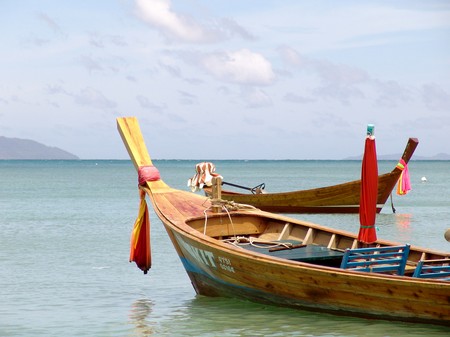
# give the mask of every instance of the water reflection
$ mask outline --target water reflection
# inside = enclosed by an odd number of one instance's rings
[[[133,303],[129,315],[130,321],[135,327],[134,331],[133,336],[140,337],[149,336],[153,334],[154,330],[148,323],[147,319],[150,315],[152,311],[153,304],[151,300],[145,299],[139,299]]]
[[[399,230],[404,229],[409,229],[411,222],[412,214],[396,214],[395,217],[395,221],[397,226]]]
[[[233,299],[204,297],[200,296],[182,303],[160,322],[156,335],[179,336],[274,336],[361,336],[407,336],[411,337],[418,336],[449,336],[450,328],[436,326],[377,320],[371,320],[311,312],[255,303]]]

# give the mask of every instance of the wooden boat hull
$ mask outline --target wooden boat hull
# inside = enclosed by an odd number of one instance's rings
[[[325,187],[288,192],[259,194],[245,193],[240,193],[227,190],[221,190],[221,198],[232,201],[239,203],[252,205],[264,211],[280,213],[359,213],[359,206],[361,183],[360,179],[349,182]],[[394,188],[402,172],[399,168],[395,167],[391,172],[385,174],[379,175],[378,182],[377,213],[380,212]],[[406,163],[408,163],[418,144],[417,138],[410,138],[405,148],[402,158]],[[211,188],[203,187],[205,194],[211,196]]]
[[[425,283],[420,280],[409,278],[406,282],[404,277],[392,276],[388,277],[371,274],[346,271],[330,267],[270,258],[257,253],[250,254],[242,249],[222,245],[207,238],[201,239],[187,233],[191,228],[185,231],[164,222],[167,231],[190,278],[194,288],[198,294],[208,296],[218,296],[245,299],[252,301],[344,315],[416,322],[450,325],[450,301],[449,294],[450,284],[439,281]],[[436,252],[429,251],[427,256],[435,256]],[[346,232],[346,237],[354,238]],[[226,215],[222,220],[227,220]],[[382,242],[387,245],[392,243]]]
[[[152,202],[153,208],[163,224],[179,256],[196,292],[201,295],[231,297],[272,304],[345,315],[437,324],[450,326],[450,281],[416,278],[411,276],[419,260],[440,259],[450,259],[450,254],[411,246],[407,262],[408,268],[404,276],[352,271],[339,268],[343,250],[356,247],[358,243],[356,234],[338,230],[240,205],[237,210],[232,208],[215,211],[211,199],[190,192],[173,189],[159,179],[145,182],[142,187]],[[118,119],[120,132],[136,168],[146,165],[152,165],[136,120],[132,118]],[[260,251],[258,245],[240,245],[238,241],[253,240],[270,243],[294,240],[302,243],[301,248],[282,251],[287,257],[276,256]],[[306,253],[309,248],[313,251],[320,251],[324,253],[321,259],[311,256],[310,262],[288,259],[289,254],[299,254],[308,257]],[[398,243],[380,240],[375,243],[380,246],[391,246]]]
[[[351,275],[326,267],[303,265],[297,262],[292,264],[250,257],[240,256],[233,252],[227,253],[223,248],[215,249],[208,245],[203,245],[180,234],[175,232],[170,227],[166,230],[172,233],[173,243],[180,253],[180,258],[188,274],[197,293],[201,295],[228,297],[303,309],[352,316],[450,325],[450,314],[448,294],[448,285],[438,284],[416,284],[393,277],[389,279],[363,275]],[[202,257],[205,253],[209,260]]]

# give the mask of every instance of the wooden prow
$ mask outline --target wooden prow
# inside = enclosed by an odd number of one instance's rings
[[[117,119],[117,127],[119,132],[126,147],[130,157],[137,171],[141,166],[153,165],[146,146],[138,121],[136,117],[122,117]]]
[[[121,117],[117,119],[117,127],[123,141],[137,172],[141,166],[153,166],[153,164],[147,149],[139,124],[136,117]],[[155,192],[159,190],[166,190],[168,187],[161,178],[160,180],[146,182],[145,185],[150,191]]]
[[[412,156],[419,142],[417,138],[409,138],[403,154],[401,158],[402,159],[406,162],[404,163],[408,163]],[[398,170],[398,168],[394,168],[394,170]]]

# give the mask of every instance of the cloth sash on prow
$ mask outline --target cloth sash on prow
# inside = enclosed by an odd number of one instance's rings
[[[212,179],[215,177],[221,177],[219,174],[215,173],[215,169],[216,169],[214,164],[210,162],[201,162],[196,165],[196,172],[194,176],[188,180],[188,187],[190,187],[192,192],[195,192],[203,188],[203,186],[212,186]]]
[[[399,195],[405,195],[411,190],[411,186],[409,173],[407,164],[406,163],[403,159],[400,159],[400,160],[396,167],[402,171],[398,181],[396,192]]]
[[[150,233],[150,221],[148,208],[145,197],[145,192],[140,188],[140,203],[139,212],[132,231],[130,246],[130,256],[129,261],[132,262],[134,261],[139,269],[141,269],[146,275],[151,266],[151,256]],[[156,167],[152,166],[141,166],[138,171],[138,180],[139,186],[143,185],[147,182],[160,180],[160,174]]]

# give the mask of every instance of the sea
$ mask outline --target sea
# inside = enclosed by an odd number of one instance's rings
[[[450,336],[450,327],[339,316],[254,303],[241,299],[211,298],[196,294],[161,223],[150,207],[152,267],[146,275],[129,261],[130,234],[138,212],[139,200],[136,171],[130,160],[20,161],[1,160],[0,165],[0,336],[59,336],[134,336],[328,336]],[[450,252],[450,243],[445,240],[444,233],[450,226],[450,161],[413,161],[408,166],[412,190],[402,197],[394,193],[377,217],[377,234],[379,238],[417,245],[446,252]],[[212,160],[224,181],[249,187],[264,183],[267,193],[319,187],[360,178],[361,161],[292,160],[274,161]],[[173,187],[188,190],[187,180],[194,175],[197,161],[185,160],[153,160],[164,180]],[[359,226],[358,214],[298,214],[290,216],[357,233]],[[379,161],[379,173],[390,172],[396,165],[396,161]]]

